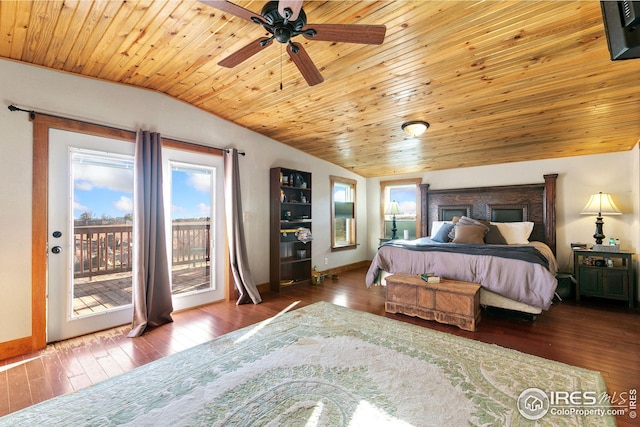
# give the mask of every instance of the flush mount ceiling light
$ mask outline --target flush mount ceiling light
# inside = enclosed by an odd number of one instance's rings
[[[430,125],[424,121],[410,121],[402,124],[402,129],[406,134],[410,136],[415,137],[419,136],[425,132]]]

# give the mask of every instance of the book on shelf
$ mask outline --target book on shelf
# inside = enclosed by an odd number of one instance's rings
[[[441,278],[433,273],[425,273],[423,274],[420,275],[421,279],[428,283],[440,283],[441,279]]]

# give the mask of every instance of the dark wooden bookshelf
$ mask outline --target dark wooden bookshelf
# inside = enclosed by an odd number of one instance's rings
[[[312,186],[311,173],[288,168],[277,167],[270,169],[270,290],[279,292],[281,287],[295,285],[301,283],[310,283],[312,266],[312,241],[304,242],[299,239],[298,233],[301,228],[311,230],[311,211],[312,203],[311,190]]]

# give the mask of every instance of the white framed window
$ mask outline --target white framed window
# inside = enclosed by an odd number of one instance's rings
[[[382,220],[381,227],[381,237],[386,239],[391,238],[393,225],[393,215],[389,215],[385,214],[392,201],[397,201],[400,212],[395,215],[395,220],[397,231],[397,236],[402,239],[406,236],[410,239],[414,239],[420,237],[420,194],[419,187],[421,180],[420,178],[403,180],[385,181],[380,183],[381,187],[381,216]]]
[[[174,309],[179,310],[224,298],[224,239],[224,223],[221,219],[224,214],[222,179],[223,162],[222,157],[172,147],[163,149],[163,162],[165,214],[167,220],[167,234],[168,238],[167,251],[170,262],[173,300]]]
[[[334,176],[330,176],[331,190],[331,205],[330,203],[331,215],[332,251],[356,248],[356,181],[351,179]]]

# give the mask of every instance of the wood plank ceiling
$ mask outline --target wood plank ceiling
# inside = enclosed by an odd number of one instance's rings
[[[300,150],[369,177],[521,161],[632,150],[640,136],[640,60],[610,61],[599,1],[304,1],[308,23],[384,24],[388,29],[382,46],[312,41],[297,36],[326,81],[310,88],[278,42],[271,45],[233,69],[221,67],[217,62],[266,33],[260,26],[193,0],[176,1],[143,0],[109,1],[66,0],[62,1],[0,1],[0,57],[161,92]],[[432,126],[419,138],[407,137],[400,129],[402,123],[409,120],[427,120]],[[259,14],[264,1],[236,1],[238,5]]]

